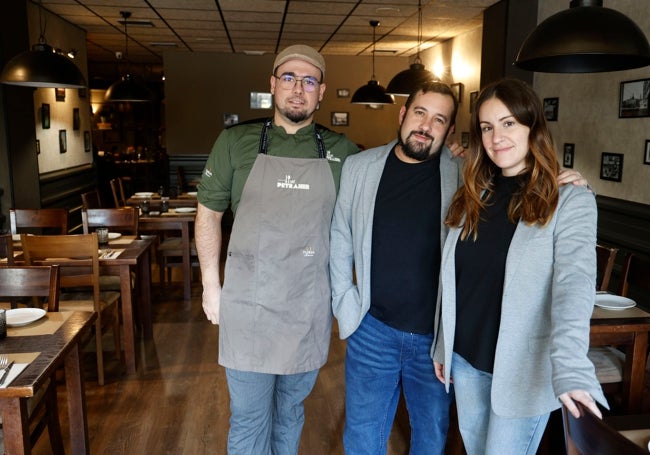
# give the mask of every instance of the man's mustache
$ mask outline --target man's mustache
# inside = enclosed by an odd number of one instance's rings
[[[435,138],[428,133],[424,131],[420,130],[415,130],[417,131],[413,131],[409,134],[409,138],[410,137],[416,134],[419,135],[426,137],[433,141]]]

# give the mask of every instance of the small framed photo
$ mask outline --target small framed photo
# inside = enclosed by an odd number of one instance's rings
[[[463,94],[462,90],[463,86],[462,83],[454,83],[456,84],[451,84],[450,86],[454,95],[458,101],[459,104],[463,103],[462,102],[462,94]]]
[[[66,130],[59,130],[59,139],[60,153],[63,154],[67,152],[67,135]]]
[[[42,128],[45,129],[49,129],[50,127],[50,105],[45,103],[43,103],[41,107],[41,116]]]
[[[91,138],[90,131],[84,131],[84,151],[86,152],[90,152],[91,150]]]
[[[334,126],[348,126],[349,124],[349,113],[347,112],[332,112],[331,117],[331,125]]]
[[[55,100],[58,102],[64,102],[65,100],[65,88],[55,88]]]
[[[563,150],[563,161],[562,165],[566,168],[573,168],[574,158],[574,154],[575,144],[571,143],[565,143]]]
[[[36,142],[36,150],[38,156],[40,153],[40,140],[37,139]]]
[[[557,121],[558,119],[559,102],[559,98],[544,98],[543,102],[544,114],[547,121]]]
[[[619,110],[619,118],[625,118],[646,117],[650,116],[650,111],[648,106],[650,94],[650,79],[643,79],[631,81],[621,82],[620,87]]]
[[[474,106],[476,102],[476,100],[478,96],[478,91],[471,91],[469,95],[469,112],[472,113],[473,113],[474,109]]]
[[[643,164],[650,165],[650,140],[646,140],[645,143],[644,157]]]
[[[340,98],[348,98],[350,95],[350,90],[346,88],[339,88],[341,89],[337,89],[337,97]]]
[[[250,92],[250,109],[271,109],[273,105],[272,100],[272,94],[264,92]]]
[[[623,160],[624,155],[616,153],[607,153],[603,152],[601,159],[601,167],[600,178],[604,180],[608,180],[612,181],[621,182],[622,180]]]
[[[79,130],[80,128],[80,113],[79,108],[73,108],[73,130]]]
[[[238,124],[239,120],[238,114],[225,113],[223,116],[223,123],[225,128]]]
[[[469,132],[462,132],[461,135],[461,144],[463,148],[468,148],[469,146]]]

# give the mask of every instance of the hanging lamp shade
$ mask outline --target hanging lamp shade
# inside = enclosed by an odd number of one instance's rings
[[[552,73],[582,73],[616,71],[642,67],[650,64],[650,46],[642,30],[630,19],[622,13],[602,6],[602,0],[572,0],[569,9],[559,12],[540,23],[527,38],[521,47],[514,63],[517,67],[527,70]]]
[[[436,77],[430,71],[426,70],[424,65],[418,61],[410,65],[409,69],[402,71],[393,77],[386,88],[386,92],[392,95],[399,96],[409,96],[412,91],[418,86],[423,83],[436,80]]]
[[[372,77],[365,86],[363,86],[356,90],[351,100],[351,104],[381,105],[388,104],[394,104],[394,100],[393,96],[387,94],[385,88],[379,84],[375,77],[375,45],[376,41],[375,36],[375,31],[380,22],[376,20],[368,21],[373,28],[372,71]]]
[[[42,41],[32,47],[32,50],[23,52],[10,59],[4,67],[0,76],[0,82],[5,84],[35,87],[74,88],[81,88],[86,87],[86,81],[78,67],[67,57],[53,52],[53,48]]]
[[[143,83],[134,78],[131,74],[127,74],[110,86],[105,93],[105,101],[112,102],[150,102],[154,100],[153,92]]]

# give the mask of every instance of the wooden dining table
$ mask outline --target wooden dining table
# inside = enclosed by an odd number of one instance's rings
[[[595,306],[591,317],[590,334],[590,346],[625,346],[625,362],[623,372],[623,405],[628,413],[638,413],[641,409],[643,393],[646,362],[648,347],[648,334],[650,330],[650,314],[637,306],[630,308],[618,310],[605,309]]]
[[[167,199],[169,208],[190,207],[196,208],[198,203],[196,194],[183,193],[181,194]],[[161,197],[158,193],[154,193],[149,197],[140,197],[134,194],[126,200],[126,204],[130,206],[140,207],[145,200],[148,200],[150,205],[150,210],[159,210],[161,202]]]
[[[191,269],[191,228],[195,220],[196,213],[180,213],[175,211],[175,209],[170,209],[168,212],[153,216],[151,215],[141,215],[139,219],[139,229],[144,232],[180,231],[181,235],[183,282],[183,294],[185,300],[190,300],[191,296],[191,282],[192,278]]]
[[[121,308],[124,339],[124,349],[127,374],[135,374],[137,361],[136,356],[135,336],[137,328],[136,315],[142,326],[142,333],[145,339],[153,339],[153,327],[151,313],[151,259],[150,250],[154,240],[150,238],[138,238],[126,235],[109,241],[108,249],[115,251],[115,255],[99,255],[100,275],[118,276],[120,280]],[[15,255],[14,262],[19,266],[22,262],[22,255],[20,242],[16,241],[14,245]],[[131,287],[131,271],[135,271],[137,286]],[[136,296],[134,290],[138,291]]]
[[[16,364],[20,364],[20,359],[29,358],[26,368],[4,388],[0,388],[0,407],[4,437],[5,454],[31,454],[30,432],[28,426],[27,401],[45,384],[48,379],[55,380],[55,372],[64,366],[71,450],[72,454],[90,454],[86,412],[85,393],[81,362],[82,340],[91,328],[97,316],[95,312],[73,311],[75,312],[46,313],[43,319],[22,327],[10,328],[7,337],[0,341],[0,352],[16,359]]]

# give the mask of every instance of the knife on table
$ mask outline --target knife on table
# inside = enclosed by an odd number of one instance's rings
[[[5,369],[4,372],[0,378],[0,386],[4,385],[4,383],[7,377],[9,372],[13,365],[14,365],[15,361],[11,361]]]

